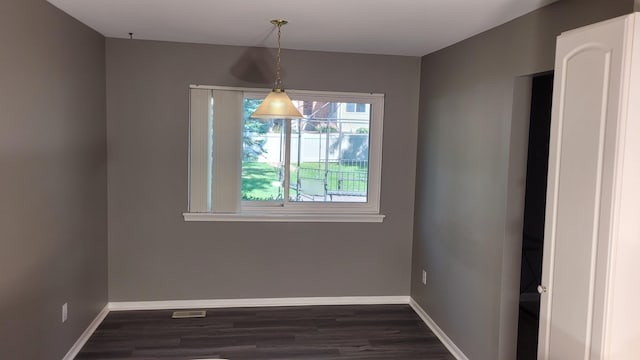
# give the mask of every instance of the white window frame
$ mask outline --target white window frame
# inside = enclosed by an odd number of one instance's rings
[[[212,166],[201,153],[211,152],[211,147],[203,143],[202,124],[192,123],[194,114],[203,111],[202,105],[195,104],[191,99],[190,144],[190,166],[189,211],[183,214],[185,221],[253,221],[270,222],[274,221],[295,222],[382,222],[384,218],[380,213],[380,202],[382,163],[382,149],[384,106],[384,94],[357,93],[298,90],[286,90],[292,100],[365,103],[370,104],[369,146],[367,202],[289,202],[288,189],[289,176],[285,176],[285,194],[283,202],[256,201],[240,201],[239,185],[241,181],[241,175],[237,167],[233,166],[232,173],[221,183],[230,184],[230,178],[236,177],[237,185],[231,189],[237,198],[237,202],[225,207],[224,212],[211,211],[211,197],[214,190],[202,186],[203,178],[211,176]],[[235,91],[242,92],[242,98],[263,98],[270,89],[262,89],[192,85],[189,89]],[[242,160],[241,154],[242,138],[240,129],[235,143],[226,145],[232,149],[225,154],[236,158],[240,168]],[[285,120],[286,128],[286,163],[290,164],[291,121]],[[226,126],[226,129],[235,128],[234,124]]]

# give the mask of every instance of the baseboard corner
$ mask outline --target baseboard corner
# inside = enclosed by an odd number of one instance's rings
[[[462,351],[446,334],[435,322],[417,302],[411,297],[409,299],[409,304],[418,315],[424,322],[440,340],[443,344],[451,353],[457,360],[470,360]]]
[[[76,341],[66,354],[61,360],[73,360],[78,354],[82,348],[109,313],[109,303],[107,303]]]

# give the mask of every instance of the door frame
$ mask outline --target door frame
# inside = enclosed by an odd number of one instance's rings
[[[499,360],[512,360],[516,358],[517,348],[521,264],[523,241],[524,213],[526,185],[527,163],[529,144],[529,132],[531,112],[531,102],[533,78],[538,76],[550,74],[554,70],[550,70],[515,77],[513,87],[513,100],[510,127],[509,156],[507,167],[506,212],[502,260],[500,306],[499,343]]]

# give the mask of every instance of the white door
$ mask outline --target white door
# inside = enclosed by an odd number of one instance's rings
[[[616,136],[620,107],[621,74],[625,48],[625,32],[629,18],[620,18],[566,33],[560,36],[557,44],[553,107],[552,116],[542,285],[538,290],[542,292],[538,358],[555,360],[600,359],[602,353],[608,246],[610,234],[612,194]]]

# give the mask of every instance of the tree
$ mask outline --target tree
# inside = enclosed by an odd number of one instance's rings
[[[251,114],[255,111],[262,101],[261,99],[244,99],[244,105],[243,122],[244,126],[243,135],[243,160],[254,160],[267,151],[264,147],[265,139],[255,139],[255,134],[266,134],[272,126],[273,120],[263,120],[251,118]]]

